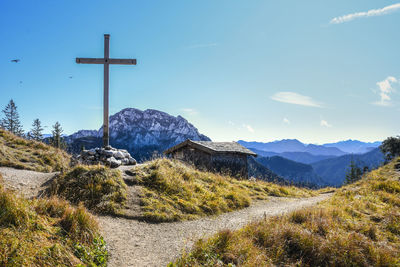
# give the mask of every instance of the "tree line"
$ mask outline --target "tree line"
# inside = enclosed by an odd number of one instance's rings
[[[11,99],[4,109],[2,111],[3,117],[0,121],[0,127],[12,133],[17,136],[30,140],[34,140],[40,142],[47,141],[51,145],[57,148],[64,149],[67,147],[62,137],[63,130],[60,123],[57,121],[52,127],[52,136],[46,140],[43,136],[43,129],[41,121],[38,118],[33,121],[32,126],[29,132],[25,133],[22,126],[17,108],[15,102]]]
[[[400,157],[400,136],[396,136],[398,137],[389,137],[383,141],[379,148],[384,155],[385,157],[385,164],[398,157]],[[366,165],[365,167],[361,169],[352,159],[346,174],[345,184],[350,184],[355,182],[359,180],[363,177],[363,175],[369,172],[369,169]]]

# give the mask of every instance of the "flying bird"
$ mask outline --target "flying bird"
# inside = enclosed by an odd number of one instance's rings
[[[72,77],[74,76],[69,76],[70,79],[74,78]]]
[[[15,59],[11,60],[11,62],[17,63],[21,60],[19,59]]]

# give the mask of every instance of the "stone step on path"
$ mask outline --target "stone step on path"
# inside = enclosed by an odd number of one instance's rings
[[[134,169],[143,166],[143,164],[137,164],[139,165],[131,166],[121,166],[117,168],[122,172],[122,177],[125,182],[127,186],[127,202],[124,210],[122,210],[123,216],[124,218],[129,219],[137,219],[135,220],[141,219],[141,214],[140,195],[142,191],[142,186],[136,185],[131,182],[130,182],[132,175],[132,170],[134,173]]]

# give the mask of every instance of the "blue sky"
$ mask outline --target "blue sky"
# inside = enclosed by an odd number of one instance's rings
[[[205,1],[98,1],[39,1],[1,0],[0,5],[2,12],[0,19],[1,50],[0,57],[0,108],[4,107],[12,97],[16,103],[25,129],[29,129],[34,118],[40,118],[49,133],[54,121],[59,121],[68,135],[79,129],[98,129],[102,123],[102,66],[75,64],[75,57],[103,57],[103,33],[110,33],[110,56],[116,58],[137,58],[138,66],[110,66],[110,108],[112,114],[124,108],[155,109],[185,117],[203,133],[217,141],[247,140],[268,141],[286,138],[295,138],[308,143],[322,143],[352,138],[367,141],[380,140],[400,133],[399,113],[400,109],[400,36],[397,29],[400,24],[400,1],[394,1],[239,1],[235,0]],[[14,58],[22,59],[18,64],[10,62]]]

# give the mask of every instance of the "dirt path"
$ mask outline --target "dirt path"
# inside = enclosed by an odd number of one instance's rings
[[[2,175],[4,180],[4,184],[6,188],[13,190],[19,193],[27,198],[30,198],[38,196],[39,192],[43,190],[47,186],[47,182],[51,180],[57,173],[43,173],[32,171],[15,169],[6,167],[0,167],[0,172]]]
[[[110,257],[109,266],[165,266],[179,256],[184,248],[189,248],[195,240],[217,232],[223,229],[236,229],[241,227],[253,220],[261,219],[265,216],[277,215],[317,204],[319,202],[329,197],[332,194],[324,194],[316,197],[297,199],[278,198],[274,197],[267,202],[260,202],[256,203],[250,207],[239,211],[229,213],[213,218],[207,218],[191,221],[171,223],[153,224],[120,218],[102,217],[98,217],[105,239],[109,247]]]
[[[262,219],[265,216],[271,216],[289,212],[295,210],[314,205],[330,196],[332,194],[323,194],[317,197],[296,199],[271,197],[268,202],[258,202],[249,207],[242,210],[221,215],[217,217],[198,219],[200,220],[171,223],[151,224],[134,220],[122,218],[115,218],[107,216],[97,216],[104,237],[109,247],[110,257],[109,266],[166,266],[167,263],[177,258],[185,248],[190,248],[195,240],[212,234],[223,229],[237,229],[254,220]],[[5,186],[18,192],[29,198],[37,196],[39,192],[46,188],[48,183],[57,173],[44,173],[0,167],[0,172],[4,179]],[[131,194],[134,195],[138,192],[132,191]],[[127,168],[120,168],[124,172]]]

